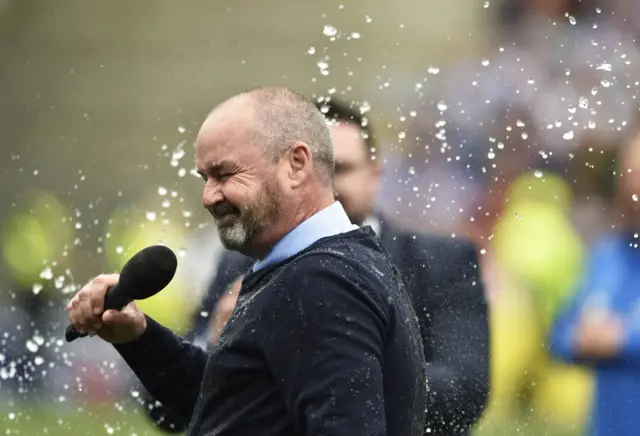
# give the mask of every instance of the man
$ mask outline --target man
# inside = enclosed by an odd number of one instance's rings
[[[318,105],[330,122],[330,131],[334,142],[335,170],[334,182],[337,196],[353,223],[369,225],[380,235],[383,244],[400,273],[409,292],[419,319],[426,359],[428,386],[425,430],[438,435],[465,434],[481,415],[487,402],[489,387],[489,343],[488,310],[479,274],[474,246],[461,238],[454,239],[436,236],[424,236],[396,229],[379,213],[374,213],[374,200],[380,184],[381,170],[373,131],[358,112],[339,102],[332,100]],[[228,252],[219,263],[216,276],[203,303],[202,309],[197,311],[191,338],[210,338],[210,342],[217,339],[233,307],[237,295],[238,277],[250,267],[251,260],[235,252]],[[154,421],[167,431],[179,431],[183,426],[163,408],[148,401],[146,409]]]
[[[590,258],[584,271],[584,277],[578,291],[559,311],[550,334],[549,348],[552,355],[565,363],[583,365],[592,370],[595,378],[595,390],[587,433],[597,436],[637,434],[640,423],[640,365],[640,292],[640,200],[640,133],[636,130],[620,152],[616,176],[618,184],[616,198],[619,221],[616,227],[600,237],[590,251]]]
[[[410,436],[422,434],[425,404],[425,366],[418,321],[401,282],[372,229],[353,226],[333,193],[333,147],[325,119],[309,100],[284,88],[260,88],[235,96],[216,107],[203,124],[196,140],[196,165],[204,181],[203,204],[213,217],[225,248],[237,251],[255,260],[243,279],[236,308],[225,328],[225,332],[210,353],[183,340],[141,312],[133,302],[120,311],[103,311],[104,294],[118,280],[117,276],[99,276],[81,290],[67,306],[72,326],[111,342],[152,395],[189,423],[188,435],[403,435]]]

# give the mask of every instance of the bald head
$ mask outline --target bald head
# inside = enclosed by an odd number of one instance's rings
[[[333,147],[326,119],[313,102],[301,94],[283,87],[261,87],[252,89],[232,97],[215,107],[209,115],[209,121],[222,121],[231,127],[240,128],[250,135],[253,144],[261,147],[266,157],[273,161],[277,161],[294,143],[299,142],[306,143],[311,152],[314,168],[326,183],[332,183],[334,166]]]
[[[203,204],[213,216],[224,246],[258,258],[269,247],[297,224],[335,201],[333,190],[333,149],[329,128],[323,115],[315,105],[304,97],[288,89],[269,87],[253,89],[235,96],[218,105],[209,115],[200,129],[196,142],[196,165],[205,183],[203,191]]]

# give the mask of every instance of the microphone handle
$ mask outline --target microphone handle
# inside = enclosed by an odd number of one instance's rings
[[[104,311],[112,309],[120,310],[132,301],[134,300],[129,297],[125,287],[119,287],[118,284],[108,290],[105,295],[104,302]],[[65,336],[66,342],[72,342],[77,339],[88,336],[79,332],[71,325],[66,327]]]

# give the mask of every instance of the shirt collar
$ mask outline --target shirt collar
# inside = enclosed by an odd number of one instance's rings
[[[379,219],[376,217],[372,215],[365,219],[363,223],[362,222],[362,227],[370,226],[377,236],[380,236],[381,227],[381,223]]]
[[[301,223],[276,243],[269,253],[265,258],[254,263],[252,269],[254,272],[265,267],[281,261],[293,256],[311,245],[322,238],[350,231],[358,228],[358,226],[351,223],[340,202],[336,201],[334,203],[309,218]]]

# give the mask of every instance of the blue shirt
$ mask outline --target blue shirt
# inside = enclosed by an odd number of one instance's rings
[[[620,235],[609,235],[598,242],[593,249],[585,273],[582,286],[566,307],[558,314],[551,332],[550,351],[553,356],[568,363],[584,364],[592,368],[595,376],[595,391],[589,425],[589,433],[595,436],[623,436],[640,434],[640,249],[632,246],[629,237]],[[576,356],[574,333],[583,310],[588,307],[605,309],[621,317],[625,325],[625,339],[619,354],[612,359],[593,362],[582,361]]]
[[[301,223],[286,235],[279,241],[275,245],[265,258],[254,263],[252,270],[255,272],[267,266],[284,260],[298,253],[324,237],[333,236],[340,233],[344,233],[358,228],[358,226],[351,223],[341,204],[337,201],[331,205],[317,213]]]

